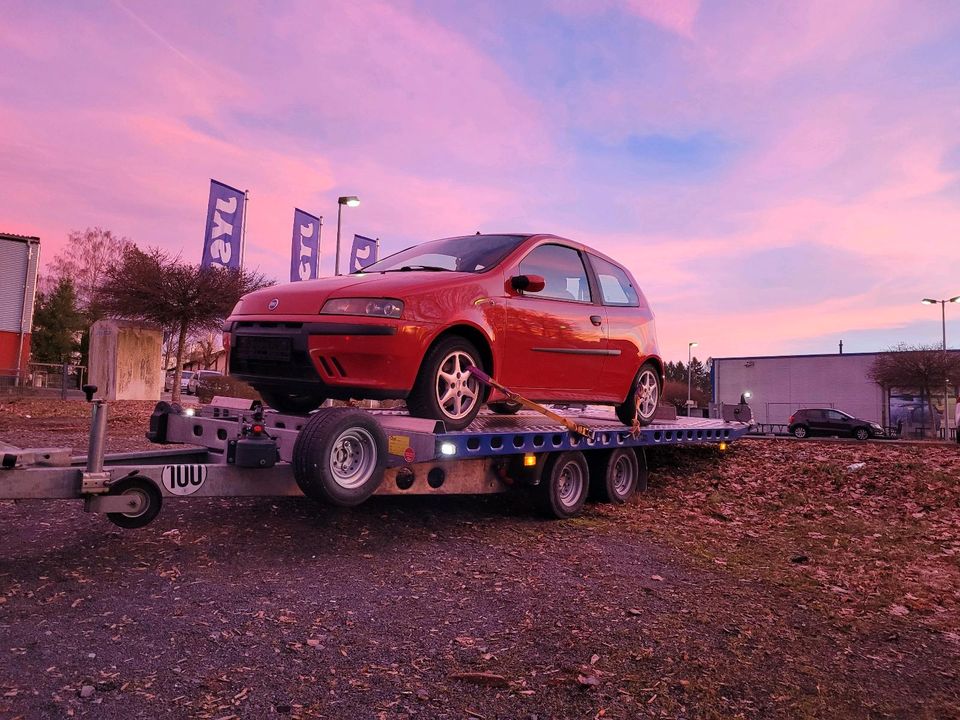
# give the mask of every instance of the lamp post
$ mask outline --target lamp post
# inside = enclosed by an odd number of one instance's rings
[[[686,405],[687,409],[687,415],[689,418],[692,405],[691,391],[692,383],[691,352],[693,347],[698,346],[698,342],[692,341],[688,343],[688,396]]]
[[[947,357],[947,352],[945,326],[945,306],[947,302],[954,303],[960,302],[960,296],[956,296],[948,299],[938,299],[924,298],[921,303],[931,305],[941,303],[942,317],[942,335],[943,349],[944,371],[945,375],[944,380],[944,440],[949,440],[949,423],[948,400],[948,378],[946,377]]]
[[[338,200],[337,236],[336,241],[335,264],[335,275],[340,275],[339,263],[340,251],[341,211],[343,206],[354,207],[358,206],[360,202],[357,196],[340,196]]]

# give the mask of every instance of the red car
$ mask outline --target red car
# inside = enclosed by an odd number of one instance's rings
[[[225,344],[230,350],[230,374],[252,384],[272,408],[303,413],[319,406],[325,398],[405,398],[411,415],[441,419],[449,430],[467,427],[487,399],[496,412],[516,412],[516,408],[487,392],[465,368],[476,365],[512,390],[537,401],[568,401],[615,405],[622,422],[647,424],[653,419],[663,383],[663,364],[658,354],[653,313],[631,274],[607,257],[579,243],[551,235],[476,235],[441,239],[411,247],[368,266],[363,272],[265,288],[242,297],[225,324]]]

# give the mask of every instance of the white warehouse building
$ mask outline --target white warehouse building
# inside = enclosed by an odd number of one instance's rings
[[[894,426],[901,421],[911,433],[915,426],[931,424],[929,412],[922,400],[911,389],[887,391],[870,378],[870,370],[878,353],[848,353],[839,354],[713,358],[711,370],[712,403],[737,404],[744,392],[752,393],[749,401],[755,421],[764,424],[785,423],[796,409],[812,407],[835,408],[865,420],[877,422],[884,426]],[[935,390],[932,399],[938,409],[942,413],[943,393]],[[948,412],[952,428],[955,391],[951,387]]]

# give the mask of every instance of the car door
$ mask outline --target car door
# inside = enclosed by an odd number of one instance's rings
[[[825,410],[826,421],[826,425],[829,429],[829,434],[842,436],[849,435],[851,431],[851,418],[845,414],[834,410]]]
[[[501,377],[504,384],[535,399],[592,400],[591,393],[602,377],[607,353],[606,315],[603,308],[595,298],[583,257],[579,250],[559,243],[545,243],[535,247],[513,267],[506,270],[505,279],[518,275],[536,275],[544,277],[545,287],[539,292],[511,291],[507,299],[506,328]]]
[[[823,410],[817,409],[804,410],[805,420],[808,426],[810,434],[814,434],[821,435],[827,433],[829,429]]]

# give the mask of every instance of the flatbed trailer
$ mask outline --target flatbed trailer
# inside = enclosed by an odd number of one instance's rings
[[[324,408],[303,416],[268,411],[247,401],[220,397],[198,411],[163,402],[157,404],[146,436],[155,443],[184,445],[153,451],[105,455],[107,403],[93,397],[96,387],[85,387],[92,410],[88,455],[77,457],[67,448],[23,449],[0,445],[0,499],[34,500],[81,499],[86,511],[106,513],[111,521],[124,528],[143,527],[157,516],[165,500],[194,498],[305,496],[339,506],[354,506],[373,495],[488,494],[527,488],[541,509],[553,517],[568,518],[580,513],[589,494],[608,502],[623,502],[647,485],[646,448],[668,445],[716,444],[723,446],[748,432],[747,423],[681,417],[630,430],[609,410],[591,407],[563,411],[589,432],[585,437],[532,412],[509,416],[482,413],[468,428],[450,433],[437,421],[414,418],[402,411]]]

